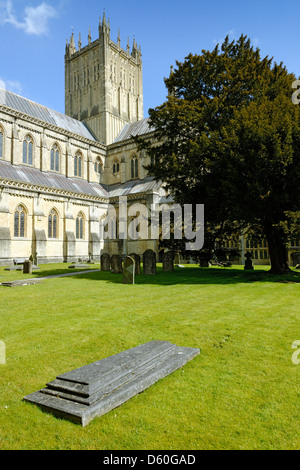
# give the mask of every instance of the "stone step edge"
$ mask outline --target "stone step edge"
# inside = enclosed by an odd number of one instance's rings
[[[118,353],[95,362],[73,370],[63,374],[58,375],[57,379],[63,380],[69,382],[90,386],[94,386],[98,382],[108,378],[115,373],[115,371],[122,369],[123,365],[121,367],[119,361],[125,361],[126,365],[131,364],[131,366],[136,363],[142,364],[160,355],[166,351],[178,347],[168,341],[158,340],[154,340]],[[93,380],[90,376],[90,366],[100,366],[104,363],[109,365],[109,372],[97,371],[97,376]],[[87,381],[78,378],[78,372],[83,371],[88,369],[89,380]],[[138,360],[134,353],[142,351],[143,358]],[[112,366],[111,363],[113,363],[117,360],[117,365]],[[146,356],[144,360],[143,356]]]
[[[87,394],[80,390],[78,390],[78,382],[77,384],[73,382],[73,389],[70,383],[65,385],[62,381],[55,380],[47,384],[47,388],[42,389],[44,393],[48,393],[53,395],[60,396],[83,403],[89,404],[101,398],[105,394],[113,392],[114,388],[118,388],[124,384],[132,380],[136,377],[149,370],[168,358],[173,354],[176,354],[178,347],[174,345],[170,348],[151,358],[147,358],[147,360],[142,362],[137,366],[126,370],[126,372],[122,373],[105,384],[101,383],[100,387],[92,394]],[[68,397],[63,395],[64,394],[68,395]]]

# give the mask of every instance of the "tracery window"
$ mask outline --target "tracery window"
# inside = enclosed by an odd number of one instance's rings
[[[113,174],[115,174],[119,173],[120,168],[119,161],[117,160],[115,160],[113,164]]]
[[[82,162],[83,161],[81,152],[77,152],[74,158],[74,176],[82,177]]]
[[[25,236],[25,231],[26,213],[24,207],[20,204],[15,211],[14,216],[14,237],[24,238]]]
[[[33,163],[33,140],[30,135],[28,135],[24,138],[23,143],[23,163],[30,165],[34,164]]]
[[[84,239],[84,218],[82,213],[79,213],[76,219],[76,239]]]
[[[58,238],[58,215],[55,209],[52,209],[48,217],[48,238],[50,238],[54,239]]]
[[[98,157],[95,162],[94,164],[94,168],[95,172],[101,174],[103,165],[102,164],[102,163],[99,157]]]
[[[138,167],[138,158],[137,156],[133,156],[131,159],[131,178],[137,178],[139,176]]]
[[[59,172],[60,162],[60,153],[59,148],[57,144],[54,144],[54,145],[51,150],[50,155],[50,169],[53,171]]]

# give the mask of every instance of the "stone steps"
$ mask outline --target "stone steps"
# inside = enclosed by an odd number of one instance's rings
[[[94,418],[110,411],[144,390],[171,373],[184,365],[200,353],[199,349],[183,347],[179,347],[167,341],[152,341],[72,371],[58,376],[44,388],[25,397],[24,400],[35,404],[57,416],[85,426]]]

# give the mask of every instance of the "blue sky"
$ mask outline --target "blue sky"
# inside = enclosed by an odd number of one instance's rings
[[[300,56],[299,52],[300,40],[300,0],[253,0],[246,2],[235,0],[215,0],[210,2],[201,0],[153,0],[149,1],[137,0],[124,1],[120,0],[11,0],[0,0],[0,85],[12,91],[58,111],[64,112],[64,58],[66,39],[70,37],[73,28],[77,45],[79,32],[81,32],[83,46],[87,44],[88,29],[91,28],[92,40],[97,39],[99,18],[105,12],[110,21],[111,29],[111,39],[116,42],[119,28],[121,37],[121,47],[126,48],[128,36],[132,45],[133,37],[142,48],[143,60],[144,94],[144,113],[146,118],[149,109],[159,105],[165,100],[166,92],[163,78],[169,74],[170,66],[175,64],[176,60],[182,61],[190,53],[201,53],[202,49],[212,50],[227,34],[233,39],[237,39],[242,33],[247,35],[255,46],[260,48],[262,56],[274,57],[275,61],[284,63],[289,71],[300,77]]]

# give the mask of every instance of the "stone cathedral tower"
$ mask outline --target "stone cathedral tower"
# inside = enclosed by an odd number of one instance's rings
[[[99,37],[92,42],[90,30],[88,36],[88,44],[82,48],[81,38],[79,34],[78,49],[75,45],[74,34],[73,32],[69,42],[67,41],[65,57],[65,114],[84,122],[99,141],[105,144],[111,144],[126,124],[143,119],[143,92],[141,48],[137,46],[135,38],[131,49],[128,40],[126,50],[121,48],[120,32],[116,44],[110,38],[110,24],[103,13],[103,19],[99,21]]]

